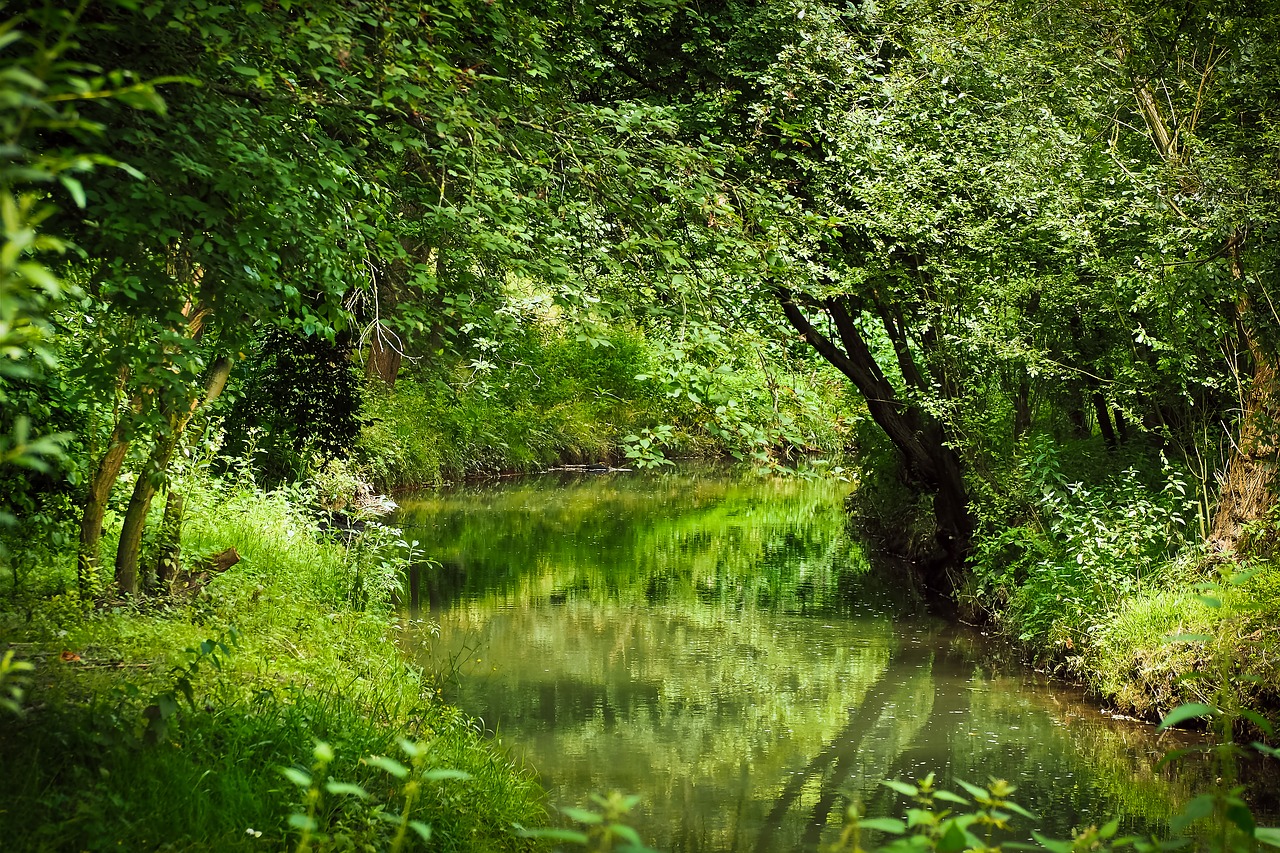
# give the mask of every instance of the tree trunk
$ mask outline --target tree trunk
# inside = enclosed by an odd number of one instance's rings
[[[108,442],[107,450],[99,462],[89,483],[88,495],[81,520],[77,567],[77,587],[82,599],[92,598],[100,592],[102,580],[99,571],[100,542],[106,506],[127,454],[129,442],[125,437],[124,421],[118,421]]]
[[[1112,424],[1109,409],[1101,392],[1093,392],[1092,397],[1097,423],[1108,449],[1115,450],[1117,446],[1117,436]]]
[[[1116,432],[1118,440],[1122,445],[1129,441],[1129,433],[1127,421],[1123,413],[1120,408],[1117,407],[1112,410],[1114,417]]]
[[[366,365],[366,377],[370,379],[378,378],[390,390],[394,387],[403,356],[393,343],[385,338],[387,334],[382,328],[380,323],[375,323],[370,332],[370,349]]]
[[[815,329],[802,312],[790,291],[779,289],[778,294],[787,319],[822,356],[851,380],[864,398],[873,419],[890,439],[899,452],[908,477],[915,486],[933,497],[937,544],[942,558],[921,567],[922,578],[933,594],[946,595],[952,591],[953,582],[948,569],[959,565],[969,553],[974,526],[959,458],[950,445],[944,426],[918,406],[902,399],[883,373],[855,324],[848,306],[840,298],[828,298],[818,306],[832,318],[840,340],[840,347]]]
[[[1072,436],[1076,438],[1085,438],[1089,436],[1090,432],[1084,410],[1076,399],[1073,399],[1067,412],[1068,420],[1071,425],[1072,431]]]
[[[117,590],[123,595],[136,595],[139,590],[138,562],[147,513],[158,486],[158,481],[163,474],[176,443],[171,437],[172,433],[158,440],[144,469],[140,472],[123,521],[116,558],[115,575]]]
[[[1013,437],[1015,441],[1020,440],[1029,430],[1032,424],[1031,385],[1029,376],[1024,374],[1019,377],[1014,395],[1014,412]]]
[[[147,463],[140,473],[123,522],[115,569],[116,584],[121,594],[135,595],[139,588],[138,568],[141,543],[151,503],[167,471],[169,463],[181,440],[182,433],[199,408],[215,400],[225,387],[231,368],[231,360],[224,356],[215,360],[207,370],[204,397],[195,396],[184,408],[172,413],[168,419],[170,429],[156,441]]]
[[[1254,362],[1254,374],[1245,402],[1243,419],[1237,444],[1233,448],[1224,479],[1210,538],[1211,545],[1215,551],[1246,554],[1264,549],[1269,542],[1247,537],[1246,525],[1268,518],[1276,503],[1276,473],[1280,458],[1277,436],[1277,425],[1280,421],[1280,381],[1274,361],[1255,345],[1251,345]]]

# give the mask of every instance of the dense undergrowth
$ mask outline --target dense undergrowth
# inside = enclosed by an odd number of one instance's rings
[[[790,364],[771,351],[772,368],[759,353],[770,345],[745,333],[732,337],[696,323],[669,334],[643,333],[626,325],[600,326],[590,333],[534,315],[501,341],[475,340],[471,357],[456,363],[448,381],[432,376],[426,365],[398,381],[393,390],[372,389],[367,399],[367,418],[352,464],[357,472],[384,490],[437,483],[469,476],[526,471],[560,462],[656,465],[669,456],[731,456],[767,468],[805,451],[841,452],[848,445],[856,416],[837,375],[829,369],[815,370],[812,362]]]
[[[73,556],[45,553],[24,577],[4,590],[3,635],[21,659],[35,664],[34,672],[10,674],[5,687],[24,686],[21,717],[7,716],[0,744],[0,833],[23,849],[233,850],[294,848],[308,798],[283,772],[309,770],[317,742],[328,743],[335,754],[323,777],[364,788],[365,797],[340,792],[322,799],[313,819],[327,849],[384,849],[395,838],[406,801],[406,786],[368,758],[403,755],[401,741],[420,746],[422,771],[456,770],[423,781],[407,818],[429,827],[436,849],[509,850],[528,844],[513,835],[512,824],[536,824],[542,819],[541,792],[529,773],[514,765],[469,719],[436,699],[434,676],[406,664],[397,650],[391,607],[406,553],[394,534],[376,528],[354,543],[319,535],[297,492],[263,492],[249,482],[198,478],[190,482],[186,548],[192,557],[232,546],[242,560],[191,600],[165,597],[93,610],[76,598]]]
[[[1264,554],[1243,562],[1229,554],[1207,553],[1203,544],[1210,517],[1206,487],[1189,468],[1137,443],[1106,452],[1097,438],[1063,442],[1032,436],[1023,443],[1012,464],[973,478],[980,534],[956,598],[964,617],[993,625],[1036,664],[1083,682],[1107,702],[1153,721],[1182,703],[1226,703],[1280,720],[1280,563]],[[906,551],[927,549],[927,508],[871,463],[863,491],[853,502],[854,515],[880,529],[896,532],[895,546]],[[1260,528],[1252,535],[1265,541],[1270,533]]]

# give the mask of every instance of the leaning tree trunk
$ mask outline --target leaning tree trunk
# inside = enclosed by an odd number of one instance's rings
[[[107,450],[96,467],[89,484],[88,495],[81,520],[77,567],[77,587],[82,598],[90,598],[98,593],[101,582],[99,570],[100,543],[106,507],[112,490],[117,481],[130,444],[125,437],[125,427],[122,420],[114,428],[109,441]]]
[[[116,583],[120,594],[136,595],[139,589],[138,565],[142,539],[150,506],[187,425],[198,410],[214,400],[224,389],[229,376],[232,362],[228,357],[219,357],[207,370],[204,397],[194,396],[185,407],[171,413],[168,419],[168,430],[156,441],[149,458],[139,476],[123,521],[115,568]]]
[[[812,326],[789,290],[779,288],[778,295],[787,319],[814,349],[853,382],[866,403],[873,419],[898,450],[908,477],[916,486],[933,497],[936,530],[935,539],[942,556],[920,567],[921,578],[932,593],[945,597],[953,591],[954,581],[949,570],[961,564],[970,551],[975,526],[959,457],[951,446],[944,426],[917,405],[903,399],[884,374],[857,328],[848,307],[838,298],[827,298],[817,305],[833,320],[840,342],[839,346]]]

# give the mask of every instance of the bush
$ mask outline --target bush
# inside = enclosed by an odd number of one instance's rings
[[[1006,630],[1042,657],[1059,657],[1080,648],[1092,630],[1110,619],[1110,615],[1131,596],[1163,588],[1175,574],[1174,558],[1193,540],[1197,506],[1183,471],[1164,460],[1136,460],[1131,466],[1089,482],[1067,478],[1055,445],[1046,440],[1032,440],[1005,485],[1006,493],[1015,496],[981,508],[984,529],[971,564],[971,578],[964,594],[969,603],[995,616]]]

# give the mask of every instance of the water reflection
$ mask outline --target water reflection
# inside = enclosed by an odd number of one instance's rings
[[[1165,750],[1143,725],[1107,721],[1070,692],[1020,672],[999,672],[981,664],[974,636],[920,617],[901,618],[901,584],[877,574],[844,535],[840,487],[812,482],[744,480],[703,471],[655,476],[536,478],[502,486],[433,494],[406,503],[402,520],[442,567],[415,573],[416,600],[431,609],[441,637],[415,636],[409,643],[428,665],[459,671],[451,699],[483,720],[536,766],[555,803],[578,804],[592,791],[620,790],[642,794],[646,806],[636,825],[653,846],[667,851],[807,851],[833,839],[851,797],[879,813],[901,813],[894,794],[879,784],[884,778],[916,778],[928,772],[980,782],[995,774],[1019,784],[1022,802],[1047,815],[1041,830],[1064,835],[1075,824],[1120,814],[1137,830],[1168,814],[1183,785],[1152,770],[1151,754]]]

